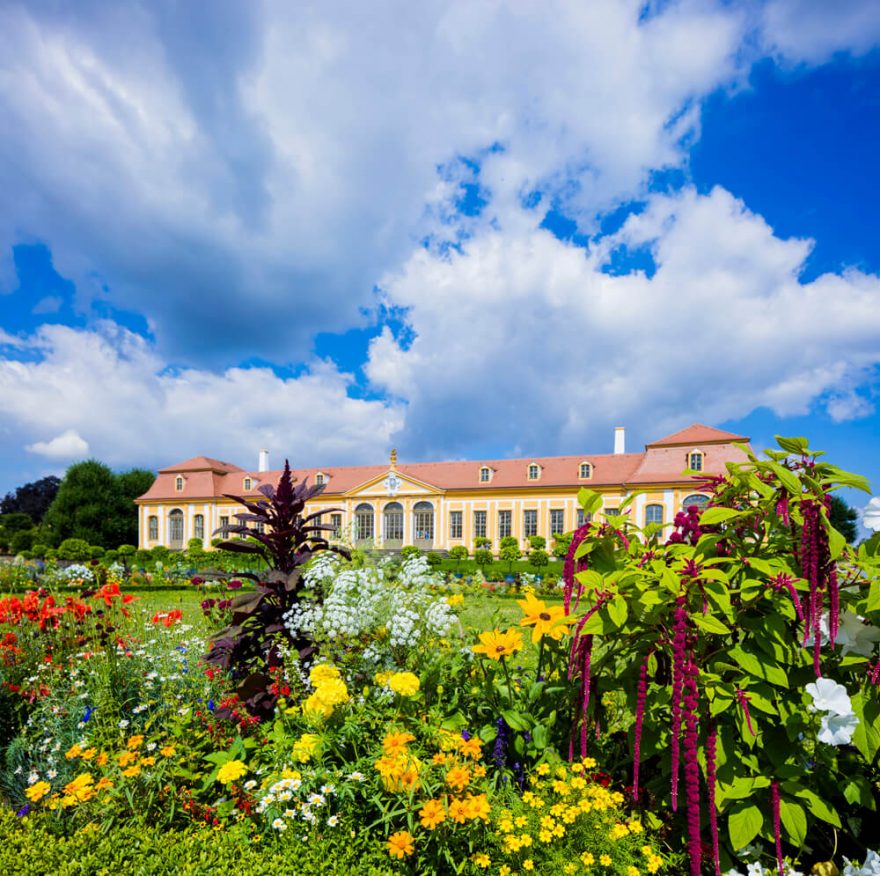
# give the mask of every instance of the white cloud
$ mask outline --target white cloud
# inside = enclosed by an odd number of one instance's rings
[[[784,416],[804,413],[822,403],[835,420],[867,415],[871,405],[853,401],[852,392],[880,361],[880,279],[853,271],[801,283],[798,275],[812,243],[777,238],[767,223],[720,187],[703,196],[689,189],[674,196],[653,195],[644,214],[631,217],[616,236],[604,239],[589,254],[534,227],[514,233],[487,227],[465,244],[464,252],[442,256],[421,249],[383,284],[390,303],[407,308],[415,339],[406,350],[387,332],[371,344],[368,374],[375,383],[408,401],[406,440],[437,451],[494,443],[548,452],[610,447],[609,423],[626,423],[639,440],[648,440],[694,420],[712,423],[742,417],[763,405]],[[657,270],[651,278],[640,272],[615,277],[601,271],[611,250],[618,245],[650,247]]]
[[[67,461],[86,457],[89,453],[89,445],[74,429],[69,429],[48,441],[41,441],[31,444],[26,447],[28,451],[54,460]]]
[[[387,455],[391,435],[402,426],[401,410],[393,404],[349,398],[350,378],[325,361],[315,361],[303,375],[282,379],[269,369],[229,369],[220,374],[193,369],[170,372],[149,344],[138,336],[105,322],[96,332],[48,325],[22,344],[39,361],[0,360],[0,412],[26,434],[38,437],[66,430],[51,441],[38,440],[26,449],[57,459],[90,453],[113,466],[170,464],[191,455],[206,454],[255,468],[258,448],[270,448],[275,464],[289,456],[293,464],[371,462]]]

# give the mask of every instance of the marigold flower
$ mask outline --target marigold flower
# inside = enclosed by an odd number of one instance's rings
[[[576,622],[577,618],[573,615],[566,615],[563,606],[548,607],[543,600],[536,599],[532,594],[528,594],[525,600],[518,600],[517,603],[525,614],[519,625],[533,627],[532,640],[535,644],[545,635],[557,641],[567,633],[569,625]]]
[[[466,801],[462,799],[454,798],[449,802],[449,817],[455,822],[460,824],[465,823],[468,819],[468,807]]]
[[[49,783],[45,781],[38,781],[38,782],[27,788],[24,795],[33,803],[37,802],[45,796],[50,791],[51,787]]]
[[[390,856],[401,859],[414,853],[413,836],[406,831],[400,831],[391,835],[388,840],[388,852]]]
[[[478,760],[482,753],[482,744],[480,738],[472,735],[468,740],[462,739],[459,745],[459,751],[463,756]]]
[[[433,830],[446,819],[446,814],[442,803],[436,799],[431,799],[424,804],[420,810],[420,818],[422,826],[429,830]]]
[[[416,739],[411,733],[391,731],[385,734],[382,745],[384,753],[390,756],[396,756],[406,751],[408,743]]]
[[[160,749],[160,754],[164,757],[172,757],[176,752],[175,746],[171,745],[167,745]]]
[[[141,770],[140,766],[135,764],[122,771],[122,775],[125,777],[135,777],[140,774]]]
[[[393,692],[404,697],[413,697],[418,693],[420,686],[420,680],[413,672],[396,672],[388,679],[388,685]]]
[[[474,645],[471,650],[475,653],[481,653],[490,659],[498,661],[503,657],[511,655],[523,647],[522,639],[518,630],[512,628],[503,633],[497,629],[479,634],[480,644]]]
[[[481,852],[473,855],[472,860],[475,865],[483,869],[488,869],[491,865],[491,860],[487,854]]]
[[[143,743],[144,739],[144,735],[134,735],[128,740],[127,747],[131,750],[135,750],[140,747]]]
[[[247,773],[248,769],[245,763],[239,760],[233,760],[220,767],[217,776],[217,780],[222,784],[230,784],[242,776]]]
[[[319,750],[320,740],[316,734],[305,733],[294,744],[292,752],[294,758],[301,763],[307,763],[315,754]]]
[[[445,778],[448,785],[459,792],[465,789],[470,782],[471,776],[469,769],[467,767],[456,765],[447,772]]]
[[[312,667],[309,676],[310,683],[316,688],[326,682],[340,680],[341,676],[339,670],[335,667],[329,664],[321,664]]]

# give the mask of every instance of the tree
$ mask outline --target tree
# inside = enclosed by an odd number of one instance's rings
[[[851,544],[855,542],[858,536],[858,512],[836,495],[830,495],[830,501],[829,518],[831,525],[845,537],[847,542]]]
[[[107,548],[114,548],[123,542],[136,540],[137,524],[137,510],[131,499],[123,494],[119,480],[106,465],[94,460],[73,464],[66,473],[57,494],[43,520],[44,538],[56,546],[67,538],[76,538]]]
[[[456,571],[460,570],[461,562],[468,557],[468,549],[463,545],[458,545],[451,548],[448,552],[448,557],[456,562]]]
[[[552,550],[553,556],[559,559],[564,559],[567,553],[568,549],[573,537],[573,531],[566,533],[558,533],[554,534],[554,544]]]
[[[41,522],[57,493],[61,483],[60,479],[54,476],[49,476],[34,482],[30,482],[7,494],[0,503],[0,515],[6,515],[16,513],[25,513],[35,523]]]
[[[545,550],[535,548],[528,553],[527,558],[531,565],[536,568],[542,568],[547,566],[549,562],[549,555]]]
[[[522,555],[517,538],[513,536],[508,536],[500,539],[500,544],[499,559],[508,563],[508,573],[512,573],[512,567],[514,562],[520,559]]]
[[[155,473],[144,469],[134,468],[115,476],[121,497],[128,503],[129,510],[125,518],[127,522],[122,539],[125,543],[138,542],[138,524],[137,507],[133,501],[149,490],[155,480]]]

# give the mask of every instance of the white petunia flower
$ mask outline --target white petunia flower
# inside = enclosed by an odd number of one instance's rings
[[[847,715],[852,714],[852,705],[848,694],[844,686],[830,679],[824,678],[819,678],[813,683],[807,684],[805,689],[814,701],[809,707],[812,711],[822,711],[831,712],[838,715]]]
[[[850,743],[859,720],[856,715],[851,713],[847,715],[827,714],[822,716],[820,730],[817,737],[820,742],[836,746]]]

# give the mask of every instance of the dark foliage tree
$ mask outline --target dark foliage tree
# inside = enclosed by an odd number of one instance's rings
[[[61,480],[53,475],[33,482],[28,483],[7,494],[0,502],[0,515],[19,513],[27,514],[33,523],[40,523],[55,497],[60,486]]]
[[[851,545],[858,538],[858,512],[837,496],[833,495],[830,498],[829,518],[831,525],[841,533]]]
[[[155,474],[151,471],[138,468],[134,468],[116,475],[116,479],[121,497],[128,503],[129,510],[125,518],[126,525],[121,538],[121,543],[138,543],[138,524],[137,507],[133,501],[149,490],[155,480]]]

